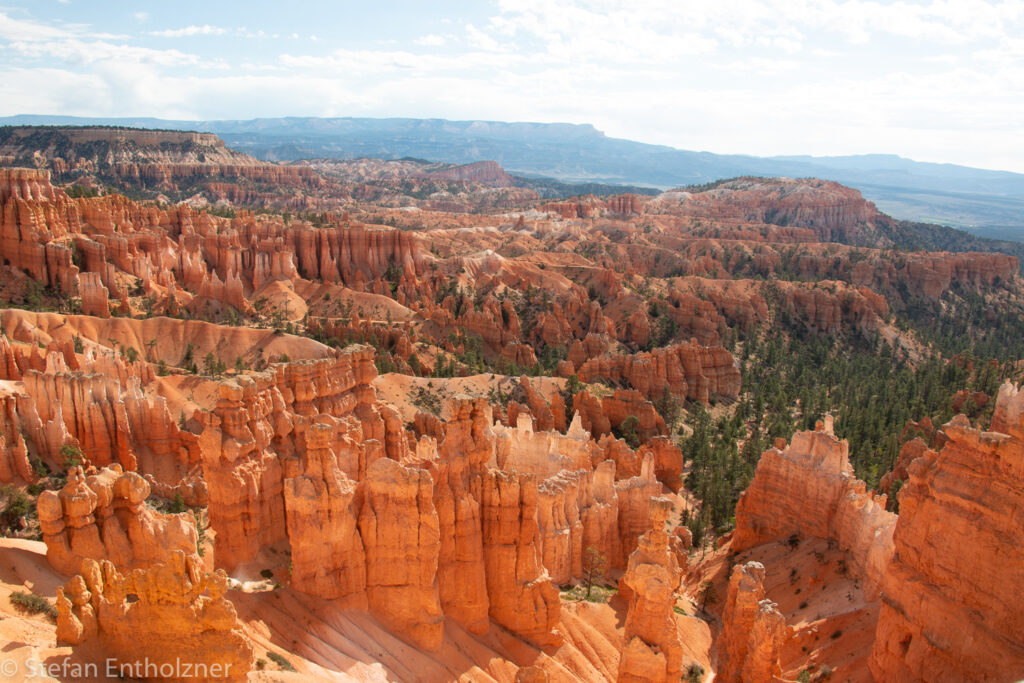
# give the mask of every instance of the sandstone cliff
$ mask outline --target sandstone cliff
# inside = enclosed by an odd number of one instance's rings
[[[625,626],[618,681],[666,682],[678,680],[682,666],[682,649],[673,609],[681,573],[674,555],[669,548],[669,537],[665,527],[673,508],[671,500],[663,498],[652,498],[650,508],[650,529],[640,537],[638,548],[630,555],[628,567],[621,581],[632,591]]]
[[[897,516],[885,511],[885,497],[868,492],[864,483],[856,478],[849,463],[848,443],[834,436],[830,417],[812,431],[796,433],[788,446],[783,442],[765,452],[759,461],[753,481],[740,498],[736,511],[736,528],[732,540],[732,550],[739,551],[793,535],[835,540],[849,554],[853,568],[866,580],[869,594],[877,594],[893,550],[892,536]]]
[[[1005,383],[998,395],[990,432],[978,431],[961,415],[943,427],[949,440],[940,452],[926,451],[909,466],[909,479],[900,492],[900,514],[894,533],[895,551],[884,575],[882,604],[870,667],[877,680],[938,681],[970,680],[987,681],[1012,681],[1024,676],[1024,606],[1018,586],[1024,585],[1024,558],[1022,554],[1024,528],[1013,512],[1024,507],[1024,394],[1015,386]]]
[[[759,562],[749,562],[743,565],[735,565],[730,576],[728,592],[722,616],[723,628],[718,640],[718,670],[715,679],[728,683],[738,683],[744,681],[773,681],[782,674],[779,655],[786,638],[786,626],[784,617],[770,600],[766,599],[764,585],[765,569]]]
[[[740,374],[731,355],[722,347],[705,347],[692,342],[628,356],[616,356],[587,360],[577,371],[579,378],[588,383],[601,379],[618,383],[626,383],[648,399],[660,399],[666,390],[677,396],[707,403],[712,396],[735,397],[740,390]]]

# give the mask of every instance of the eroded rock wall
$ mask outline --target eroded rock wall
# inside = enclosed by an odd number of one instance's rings
[[[145,479],[133,472],[124,472],[116,465],[87,475],[79,466],[69,469],[67,485],[59,492],[43,491],[38,498],[38,512],[49,564],[64,574],[74,574],[81,571],[83,560],[108,560],[115,566],[125,571],[166,561],[170,553],[179,551],[196,555],[198,536],[192,514],[167,515],[154,512],[144,505],[151,489]]]
[[[1024,394],[1015,386],[1005,383],[998,396],[990,432],[981,432],[960,415],[943,428],[948,440],[940,452],[926,451],[909,465],[909,479],[900,491],[900,513],[894,535],[895,553],[887,567],[883,584],[882,605],[870,667],[877,680],[936,681],[1014,681],[1024,676],[1024,598],[1019,588],[1024,584],[1024,525],[1020,514],[1024,507]]]
[[[110,561],[86,560],[77,574],[57,593],[57,638],[59,643],[70,644],[88,658],[95,658],[101,652],[104,672],[109,661],[120,671],[127,665],[125,677],[152,678],[177,676],[181,662],[204,667],[204,675],[186,673],[185,680],[244,680],[253,663],[253,649],[241,632],[234,607],[225,597],[227,577],[221,570],[209,575],[203,572],[197,559],[176,550],[162,563],[128,573],[119,571]],[[157,676],[137,666],[156,666]]]
[[[830,417],[816,426],[815,430],[795,433],[789,445],[781,440],[762,455],[750,486],[742,495],[736,509],[737,526],[732,539],[732,550],[739,552],[767,542],[785,539],[793,534],[834,540],[849,553],[853,568],[867,580],[868,594],[877,594],[887,564],[893,552],[892,535],[897,516],[885,510],[885,497],[867,491],[864,483],[856,478],[850,465],[847,441],[836,438]]]

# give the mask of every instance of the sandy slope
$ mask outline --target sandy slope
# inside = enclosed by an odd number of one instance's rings
[[[85,345],[94,344],[108,348],[135,348],[143,359],[153,362],[163,359],[170,365],[179,365],[188,345],[192,344],[195,361],[201,366],[208,352],[231,366],[239,355],[251,365],[260,357],[268,360],[286,353],[293,360],[325,357],[331,352],[327,346],[308,338],[278,333],[270,329],[222,326],[200,321],[185,321],[173,318],[159,317],[144,319],[108,318],[50,313],[38,313],[16,309],[0,309],[0,323],[9,336],[18,341],[47,344],[51,341],[70,342],[76,335],[82,338]]]
[[[716,638],[721,628],[720,616],[728,588],[728,575],[734,565],[756,560],[766,567],[765,588],[767,597],[776,603],[795,635],[787,641],[781,653],[781,663],[785,677],[793,679],[805,668],[815,672],[825,665],[833,670],[832,680],[854,683],[869,683],[873,681],[867,666],[879,613],[879,602],[868,600],[859,580],[845,570],[846,554],[833,547],[825,540],[813,538],[802,541],[797,549],[792,549],[780,542],[768,543],[748,550],[730,558],[728,543],[695,565],[683,582],[696,602],[696,592],[704,581],[711,581],[715,586],[716,600],[706,607],[716,618],[713,627]]]
[[[404,421],[410,422],[420,408],[413,403],[419,389],[423,389],[442,399],[460,394],[472,397],[486,397],[492,391],[518,395],[520,378],[516,377],[488,373],[464,377],[448,378],[433,378],[417,377],[395,373],[389,373],[377,377],[373,383],[380,401],[392,404],[400,413]],[[543,376],[527,378],[532,387],[548,398],[564,386],[565,379]]]

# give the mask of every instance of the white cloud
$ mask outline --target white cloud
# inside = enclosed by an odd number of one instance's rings
[[[440,46],[444,45],[446,41],[444,37],[436,34],[429,34],[413,40],[416,45],[432,47],[435,46]]]
[[[411,41],[383,41],[400,33],[388,30],[339,46],[310,34],[305,43],[292,30],[288,54],[258,49],[221,55],[223,41],[196,41],[195,53],[155,49],[137,39],[100,34],[85,26],[0,16],[0,113],[56,113],[224,118],[287,115],[363,115],[591,122],[610,135],[694,149],[755,154],[893,152],[907,156],[982,165],[1024,164],[1024,0],[792,0],[783,4],[764,0],[634,0],[628,6],[613,0],[498,0],[489,18],[441,17],[435,34],[426,26]],[[273,27],[229,28],[198,24],[147,33],[169,39],[196,36],[274,37]]]
[[[61,38],[67,38],[75,35],[74,31],[29,20],[20,20],[9,17],[7,14],[0,12],[0,39],[29,41],[40,40],[49,40]]]
[[[223,35],[229,32],[229,29],[203,24],[205,25],[191,25],[178,29],[169,29],[157,31],[151,31],[149,35],[172,38],[188,37],[202,35]]]
[[[104,62],[114,62],[127,61],[165,67],[204,66],[197,56],[184,53],[174,49],[161,50],[103,41],[85,41],[73,38],[59,41],[15,42],[7,46],[10,51],[20,56],[36,59],[46,57],[56,59],[70,65],[86,66]]]

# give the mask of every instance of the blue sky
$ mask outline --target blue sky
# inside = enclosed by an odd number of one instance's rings
[[[613,136],[719,153],[782,154],[895,153],[918,159],[1024,172],[1024,0],[946,0],[939,2],[860,0],[634,0],[628,3],[599,0],[499,0],[479,3],[431,2],[90,2],[83,0],[0,1],[0,116],[25,113],[201,119],[296,115],[331,116],[394,116],[588,123]]]

